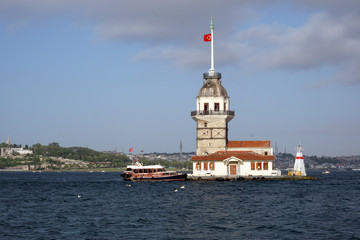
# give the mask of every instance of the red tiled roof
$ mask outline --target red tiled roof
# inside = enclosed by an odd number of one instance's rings
[[[274,160],[274,156],[272,155],[263,155],[250,151],[225,151],[227,152],[222,151],[218,151],[218,152],[211,154],[207,155],[195,156],[192,157],[192,161],[222,161],[228,158],[233,157],[244,160]]]
[[[230,148],[247,148],[251,147],[254,148],[267,147],[271,147],[270,142],[271,141],[228,141],[227,146],[225,147]]]

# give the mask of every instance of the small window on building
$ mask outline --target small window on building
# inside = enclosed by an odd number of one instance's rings
[[[215,170],[215,166],[214,162],[210,162],[209,164],[210,170]]]
[[[224,103],[224,111],[228,110],[226,108],[226,103]]]
[[[205,121],[204,126],[205,127],[207,127],[207,123]]]
[[[255,170],[255,162],[251,162],[251,170]]]
[[[220,110],[219,107],[219,103],[214,103],[214,109],[215,111],[219,111]]]
[[[205,113],[209,111],[209,103],[204,103],[204,111]]]
[[[208,170],[208,162],[204,162],[204,170]]]
[[[258,170],[262,170],[262,166],[261,162],[258,162],[256,165],[256,169]]]
[[[267,163],[263,163],[263,170],[268,170],[268,163],[266,162]]]
[[[196,164],[196,170],[200,171],[201,169],[201,164],[202,163],[198,162]]]
[[[269,152],[265,151],[265,155],[268,155],[268,153]]]

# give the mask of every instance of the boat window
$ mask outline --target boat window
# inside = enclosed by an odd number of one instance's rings
[[[164,169],[158,169],[158,172],[164,172]]]
[[[143,173],[143,169],[139,169],[139,173]]]
[[[134,173],[138,173],[138,169],[136,169],[135,168]]]
[[[153,172],[152,169],[148,169],[148,173],[152,173]]]
[[[144,173],[148,173],[148,169],[144,169]]]
[[[126,171],[132,171],[132,169],[131,168],[127,168]]]

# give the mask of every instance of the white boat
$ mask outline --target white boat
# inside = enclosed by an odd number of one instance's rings
[[[128,165],[126,169],[121,175],[126,181],[184,181],[188,175],[184,173],[179,173],[175,171],[166,171],[164,167],[160,165],[154,165],[144,166],[135,160],[136,165]]]

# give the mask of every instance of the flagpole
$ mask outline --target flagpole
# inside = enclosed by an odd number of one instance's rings
[[[209,71],[209,75],[213,75],[215,74],[214,61],[214,31],[213,16],[211,12],[211,22],[210,26],[211,32],[211,67]]]

